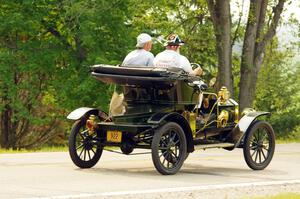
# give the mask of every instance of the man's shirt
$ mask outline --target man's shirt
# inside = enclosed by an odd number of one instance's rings
[[[156,55],[153,62],[154,62],[154,66],[161,67],[176,67],[180,68],[189,73],[193,72],[192,67],[189,61],[185,56],[181,55],[177,52],[172,50],[166,50]]]
[[[136,49],[128,54],[125,58],[122,64],[122,66],[153,66],[153,62],[154,56],[152,53],[147,51],[143,49]]]

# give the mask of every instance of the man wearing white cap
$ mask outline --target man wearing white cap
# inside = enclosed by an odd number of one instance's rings
[[[137,49],[129,53],[125,58],[122,64],[122,66],[153,66],[153,62],[154,56],[150,51],[152,47],[152,40],[151,36],[145,33],[141,33],[137,38],[137,42],[136,47]]]
[[[158,67],[176,67],[181,68],[185,71],[191,74],[196,75],[201,75],[203,71],[202,71],[201,67],[199,67],[193,70],[191,65],[188,59],[184,56],[179,54],[179,49],[184,43],[179,37],[177,34],[170,34],[167,39],[167,41],[165,44],[166,50],[156,55],[154,59],[154,65]]]
[[[136,67],[143,66],[153,66],[153,62],[154,56],[150,51],[152,47],[152,40],[151,36],[145,33],[141,33],[137,38],[137,42],[136,47],[137,49],[129,53],[125,58],[122,64],[122,66],[138,66]],[[118,88],[116,87],[111,100],[110,105],[110,109],[109,113],[111,116],[122,115],[125,111],[125,107],[123,103],[124,97],[124,95],[122,91],[118,90]]]

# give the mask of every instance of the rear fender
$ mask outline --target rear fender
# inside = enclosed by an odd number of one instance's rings
[[[270,112],[265,112],[255,111],[247,114],[242,117],[234,128],[231,132],[231,136],[230,141],[233,141],[235,144],[235,148],[239,146],[240,146],[241,142],[243,139],[247,131],[251,125],[258,117],[266,115],[270,115]]]
[[[167,122],[174,122],[180,125],[182,128],[185,134],[187,142],[187,152],[190,153],[194,151],[194,147],[193,140],[192,132],[188,121],[180,114],[175,112],[171,112],[173,113],[157,113],[153,115],[148,119],[147,123],[156,125],[161,126]]]
[[[99,117],[108,117],[107,114],[99,109],[95,108],[83,107],[76,109],[71,112],[67,117],[67,119],[74,120],[78,120],[85,116],[86,115],[91,114],[95,115]]]

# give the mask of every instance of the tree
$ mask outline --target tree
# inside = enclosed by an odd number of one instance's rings
[[[257,76],[262,64],[264,51],[266,46],[274,36],[278,25],[285,1],[286,0],[278,0],[278,3],[272,7],[272,14],[268,9],[268,5],[274,2],[267,0],[250,0],[250,6],[244,38],[240,71],[239,99],[240,105],[240,110],[242,110],[246,107],[251,107],[254,99]],[[229,87],[230,91],[233,92],[232,67],[231,65],[232,61],[232,45],[231,45],[236,38],[231,39],[231,32],[230,5],[230,1],[207,0],[207,3],[214,26],[215,34],[217,42],[218,60],[218,76],[219,84]]]
[[[46,20],[43,21],[43,26],[47,35],[57,39],[62,46],[61,53],[61,57],[56,61],[60,68],[56,71],[55,78],[51,83],[54,92],[50,92],[55,98],[59,106],[66,110],[66,112],[70,111],[80,106],[90,106],[102,108],[107,111],[108,105],[111,96],[110,87],[90,77],[89,66],[96,64],[111,64],[113,65],[120,64],[125,55],[127,50],[131,47],[128,43],[134,43],[131,36],[132,28],[125,24],[126,20],[131,16],[127,8],[128,1],[103,1],[99,0],[95,1],[77,1],[65,0],[59,1],[52,7],[51,11]]]
[[[214,32],[216,39],[216,47],[218,58],[218,66],[217,85],[217,89],[219,89],[223,86],[227,87],[232,94],[233,92],[233,87],[232,64],[232,48],[231,43],[232,45],[231,32],[231,21],[230,4],[230,0],[206,0],[214,27]]]
[[[132,28],[128,27],[125,22],[131,15],[127,10],[128,1],[91,1],[51,0],[46,2],[42,1],[7,1],[1,1],[0,10],[0,134],[0,147],[17,149],[18,148],[30,148],[39,146],[47,141],[55,135],[64,134],[69,126],[64,119],[68,112],[80,106],[86,106],[99,107],[107,111],[110,94],[110,86],[95,80],[89,75],[89,66],[97,63],[114,64],[120,63],[129,47],[128,43],[134,39],[130,36]]]
[[[263,66],[258,76],[254,105],[257,109],[271,112],[271,115],[269,119],[278,137],[285,138],[291,137],[294,129],[300,125],[300,115],[298,114],[300,111],[300,91],[299,89],[300,83],[299,79],[300,63],[293,63],[294,54],[291,49],[278,50],[278,41],[274,38],[269,45],[267,45],[265,54],[266,56],[263,63]]]
[[[278,26],[281,14],[284,6],[285,0],[279,0],[276,6],[272,8],[272,14],[269,19],[265,19],[267,18],[268,9],[267,11],[269,0],[250,0],[250,7],[244,39],[240,73],[241,74],[239,87],[240,89],[239,96],[240,110],[242,110],[246,107],[251,107],[255,96],[255,92],[257,77],[263,62],[263,55],[264,55],[266,46],[271,40],[275,35],[277,26]]]
[[[40,34],[40,21],[45,13],[43,9],[49,5],[41,3],[7,1],[1,3],[0,8],[1,13],[0,18],[1,23],[0,32],[0,100],[1,104],[0,111],[0,134],[1,134],[0,147],[17,149],[16,148],[34,145],[36,141],[42,143],[53,134],[54,130],[53,126],[57,126],[59,122],[54,117],[50,117],[43,113],[49,111],[49,108],[43,106],[43,96],[50,78],[55,65],[50,63],[56,58],[57,54],[55,46],[55,41],[46,38]],[[34,134],[34,139],[30,139]],[[35,124],[34,128],[31,124]]]

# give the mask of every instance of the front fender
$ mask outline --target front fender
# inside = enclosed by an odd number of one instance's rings
[[[235,143],[235,147],[238,147],[240,144],[244,136],[248,129],[256,118],[257,118],[264,115],[268,115],[271,113],[269,112],[254,111],[245,115],[240,119],[238,123],[231,132],[231,136],[230,141],[231,141]]]
[[[85,115],[90,112],[92,112],[92,114],[99,116],[99,112],[101,112],[101,110],[96,108],[82,107],[77,109],[76,109],[71,112],[67,117],[67,119],[74,120],[78,120],[80,119]]]

